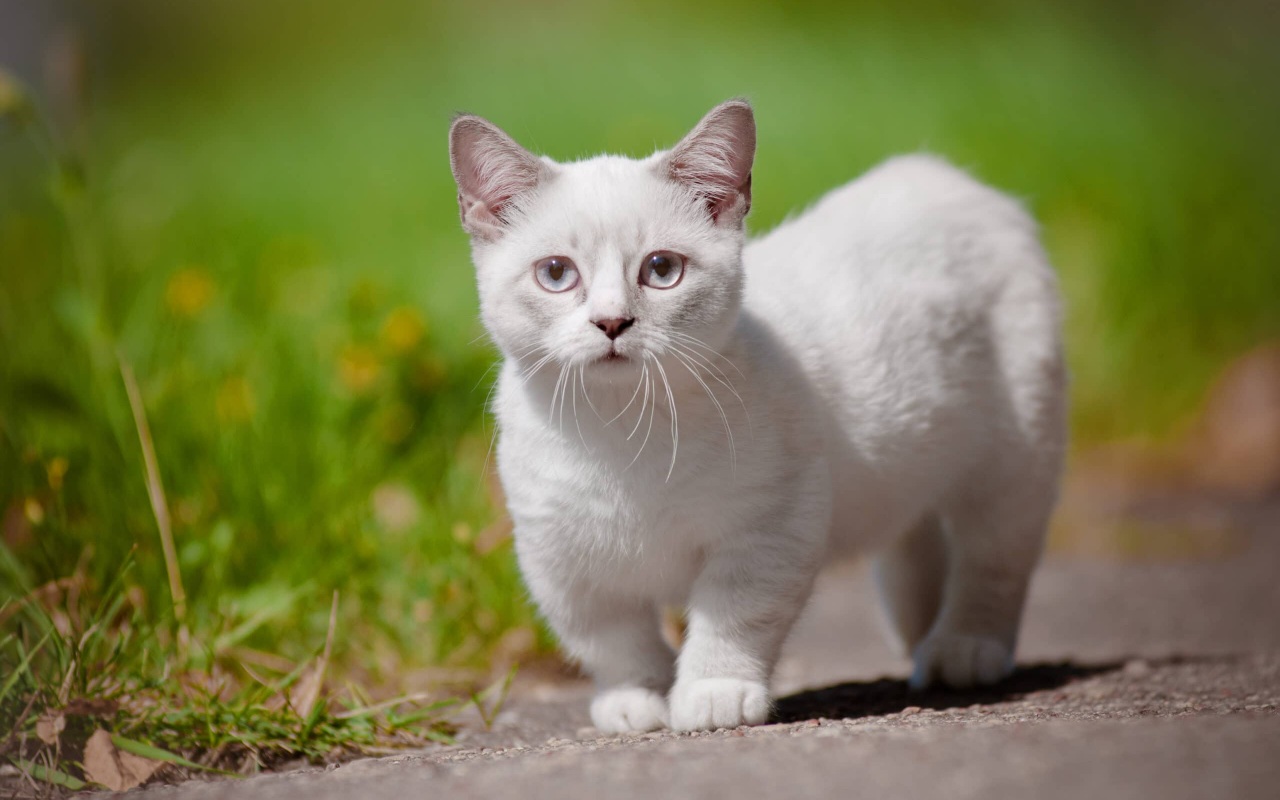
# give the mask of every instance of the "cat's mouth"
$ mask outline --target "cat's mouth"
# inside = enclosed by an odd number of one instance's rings
[[[621,353],[616,349],[616,345],[611,343],[608,351],[595,359],[595,364],[610,364],[621,365],[630,363],[633,360],[628,356]]]

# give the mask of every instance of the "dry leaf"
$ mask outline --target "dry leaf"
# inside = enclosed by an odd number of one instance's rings
[[[305,669],[295,684],[288,692],[288,702],[298,716],[305,718],[310,714],[320,696],[323,684],[325,670],[323,662],[318,659]]]
[[[40,740],[49,745],[56,745],[60,734],[66,727],[66,718],[62,713],[52,714],[47,713],[39,718],[36,723],[36,734]]]
[[[140,785],[150,778],[164,763],[144,758],[118,749],[112,741],[111,736],[106,730],[98,729],[91,736],[85,746],[83,763],[87,779],[115,791],[124,791]]]
[[[309,717],[312,711],[321,700],[326,670],[331,656],[338,605],[338,594],[335,590],[332,600],[328,632],[323,652],[304,672],[289,695],[289,702],[299,716],[305,718]]]
[[[115,714],[119,708],[119,703],[112,700],[76,698],[72,698],[67,704],[62,713],[71,716],[88,716],[109,717]]]

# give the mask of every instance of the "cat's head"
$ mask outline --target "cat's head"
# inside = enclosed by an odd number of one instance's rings
[[[698,342],[719,349],[738,316],[743,286],[741,258],[756,138],[751,105],[734,99],[715,108],[675,147],[641,160],[606,155],[567,164],[533,156],[492,123],[473,115],[456,118],[450,132],[450,153],[464,227],[471,236],[484,325],[505,355],[530,364],[546,356],[557,364],[583,368],[584,377],[610,379],[636,370],[647,358],[662,357]]]

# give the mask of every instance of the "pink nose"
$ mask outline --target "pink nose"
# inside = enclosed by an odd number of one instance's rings
[[[592,321],[610,340],[616,339],[624,331],[634,323],[634,318],[610,318]]]

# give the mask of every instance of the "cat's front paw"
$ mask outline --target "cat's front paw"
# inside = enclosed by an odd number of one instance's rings
[[[650,689],[639,687],[626,687],[602,691],[593,698],[590,710],[594,726],[602,732],[611,733],[644,732],[667,727],[667,702],[663,695]]]
[[[923,689],[939,681],[953,688],[961,689],[997,683],[1013,672],[1013,653],[1004,642],[993,638],[953,633],[940,633],[928,637],[916,648],[913,658],[915,668],[908,684],[915,689]]]
[[[707,678],[676,684],[671,693],[671,727],[676,730],[713,730],[719,728],[733,728],[745,724],[761,724],[767,720],[771,705],[768,688],[761,683],[729,678]]]

